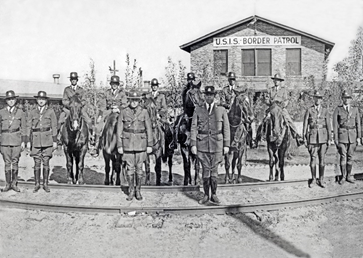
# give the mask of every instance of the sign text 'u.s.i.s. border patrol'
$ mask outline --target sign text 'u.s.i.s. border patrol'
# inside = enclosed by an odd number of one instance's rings
[[[228,37],[214,38],[213,41],[213,46],[217,47],[222,46],[248,46],[252,45],[256,46],[277,45],[301,45],[301,36],[242,36],[240,37]]]

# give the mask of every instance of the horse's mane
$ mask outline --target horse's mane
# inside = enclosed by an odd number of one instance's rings
[[[81,104],[81,100],[78,94],[74,94],[70,99],[70,105],[73,103],[77,103]]]

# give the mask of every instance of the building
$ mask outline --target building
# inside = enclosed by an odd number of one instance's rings
[[[252,16],[245,19],[212,32],[183,45],[179,47],[190,54],[191,71],[201,76],[210,66],[210,71],[217,87],[221,87],[226,81],[226,75],[231,71],[235,72],[237,79],[237,85],[242,85],[246,84],[249,89],[259,92],[267,90],[268,85],[272,85],[271,76],[278,73],[285,78],[287,87],[304,89],[304,79],[314,76],[314,81],[318,82],[324,79],[324,67],[328,56],[334,46],[334,43],[291,27],[257,16]]]

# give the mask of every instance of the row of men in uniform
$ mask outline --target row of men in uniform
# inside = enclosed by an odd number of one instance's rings
[[[32,153],[35,163],[35,184],[34,193],[40,189],[40,164],[43,163],[43,187],[48,193],[49,162],[52,150],[57,147],[54,127],[56,123],[54,112],[46,107],[47,96],[45,92],[40,91],[36,97],[38,106],[29,117],[27,123],[21,110],[15,108],[15,103],[17,97],[13,91],[7,91],[6,96],[7,107],[1,110],[1,151],[5,164],[6,185],[4,191],[11,189],[17,190],[18,162],[21,150],[25,148],[25,143],[32,148]],[[219,202],[216,192],[217,167],[222,158],[223,154],[228,153],[230,144],[229,133],[229,123],[226,115],[230,104],[226,98],[230,100],[235,88],[235,77],[233,73],[228,73],[229,85],[223,88],[221,96],[225,98],[217,107],[215,98],[216,92],[213,86],[205,86],[205,100],[204,104],[196,108],[193,115],[191,136],[192,152],[200,157],[203,169],[203,184],[205,195],[201,203],[209,201],[209,188],[212,189],[211,201]],[[142,98],[141,92],[131,92],[128,96],[121,94],[117,89],[120,83],[119,78],[112,76],[111,81],[110,97],[108,103],[112,112],[119,112],[121,107],[125,109],[119,116],[129,113],[129,119],[119,119],[118,126],[118,149],[120,153],[131,154],[127,169],[129,177],[130,192],[128,199],[132,199],[135,193],[138,199],[142,199],[140,192],[141,180],[137,177],[142,177],[140,165],[146,153],[151,151],[151,140],[149,124],[150,118],[143,108],[139,105]],[[317,92],[314,96],[315,102],[314,106],[307,110],[304,121],[304,138],[311,156],[312,185],[316,183],[323,187],[325,153],[330,141],[330,121],[329,114],[321,104],[321,96]],[[344,92],[342,96],[343,104],[335,109],[333,122],[335,143],[341,156],[340,164],[342,173],[340,184],[345,181],[354,182],[351,178],[352,160],[357,140],[361,138],[359,116],[357,108],[350,106],[351,96]],[[82,96],[82,88],[77,86],[78,74],[73,72],[70,77],[71,85],[64,89],[63,103],[66,108],[73,93]],[[274,75],[273,79],[274,85],[270,95],[270,103],[279,103],[284,108],[280,85],[283,80],[279,75]],[[294,126],[287,121],[292,121],[287,112],[284,117],[297,139],[299,136]],[[189,86],[194,87],[195,76],[190,72],[187,76]],[[319,179],[316,181],[316,161],[319,157]],[[158,83],[156,79],[152,82],[153,92],[157,92]],[[132,147],[135,143],[140,143],[140,147]],[[33,136],[29,142],[30,129]],[[131,135],[140,137],[136,140]],[[136,191],[133,185],[136,180]],[[126,142],[122,139],[132,139]],[[165,96],[161,102],[165,102]]]

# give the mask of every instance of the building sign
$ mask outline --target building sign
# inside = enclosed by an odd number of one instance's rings
[[[226,46],[224,47],[235,46],[251,46],[251,45],[255,46],[278,45],[301,45],[301,36],[243,36],[241,37],[230,37],[214,38],[213,41],[213,46],[217,47]]]

